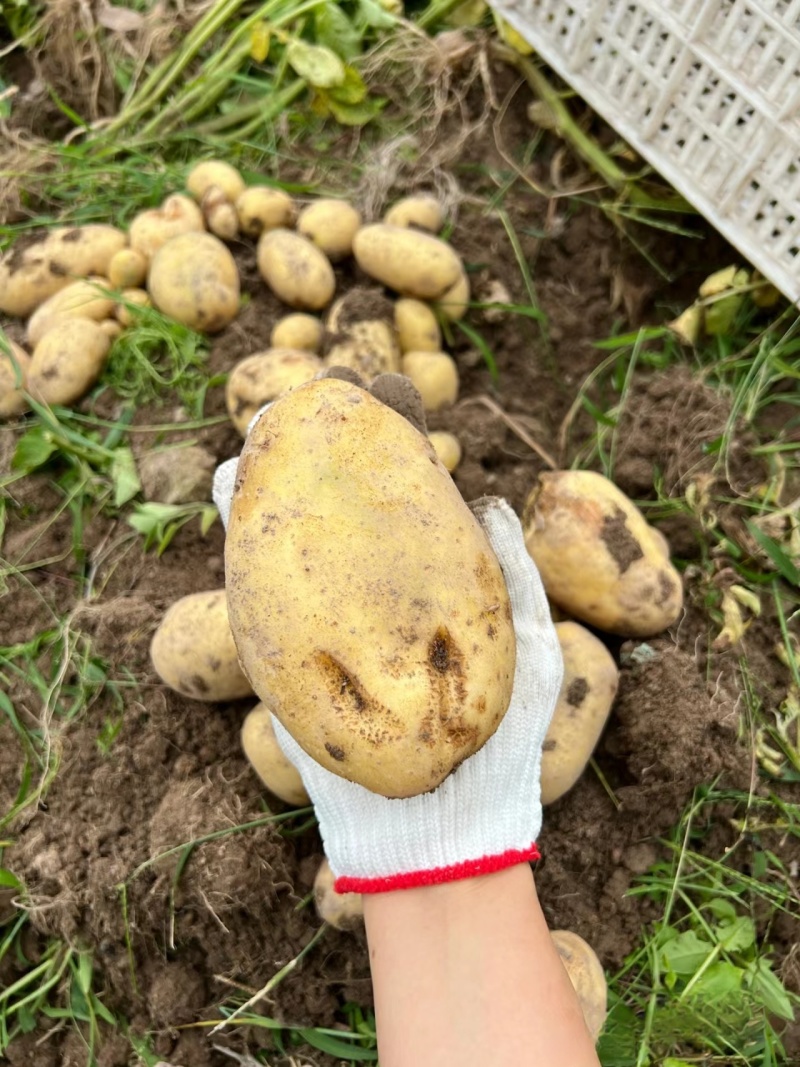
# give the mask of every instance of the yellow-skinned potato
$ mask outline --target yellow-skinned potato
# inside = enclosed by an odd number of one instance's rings
[[[301,211],[297,221],[297,230],[313,242],[330,260],[335,262],[351,254],[354,237],[362,222],[361,214],[348,201],[324,198],[315,201]]]
[[[394,327],[392,302],[380,292],[370,289],[354,288],[336,302],[331,309],[326,326],[327,347],[325,360],[327,367],[342,366],[355,370],[368,384],[379,374],[400,372],[400,352]]]
[[[649,526],[640,511],[614,484],[598,473],[586,471],[544,472],[527,500],[523,517],[526,545],[537,566],[549,598],[573,617],[609,632],[631,637],[654,636],[674,623],[682,611],[683,594],[680,576],[671,565],[664,538]]]
[[[442,431],[432,431],[427,435],[440,461],[451,474],[456,469],[462,457],[462,449],[457,437],[450,433]]]
[[[148,279],[148,290],[154,305],[165,314],[193,329],[210,333],[218,332],[234,319],[239,309],[240,282],[237,266],[230,252],[216,236],[205,232],[182,234],[166,242],[156,254],[151,264]]]
[[[123,325],[116,319],[106,319],[97,324],[109,339],[112,344],[123,332]]]
[[[604,644],[584,627],[572,620],[555,624],[564,662],[564,676],[556,708],[543,745],[541,776],[541,798],[543,805],[553,803],[573,787],[585,769],[608,719],[618,686],[619,673],[613,658]]]
[[[263,231],[279,228],[289,228],[294,221],[296,210],[294,202],[288,194],[281,190],[265,186],[253,186],[244,190],[236,200],[235,205],[238,213],[240,229],[245,234],[252,237],[259,237]]]
[[[402,373],[409,377],[419,392],[422,399],[425,410],[432,412],[454,403],[458,397],[459,380],[457,367],[453,359],[444,352],[407,352],[402,359]]]
[[[80,399],[100,376],[112,341],[100,325],[89,319],[71,318],[61,320],[44,334],[34,349],[28,373],[27,386],[30,393],[38,399],[48,404],[70,405]]]
[[[245,756],[265,786],[275,795],[286,803],[296,807],[302,807],[311,803],[297,770],[284,754],[276,738],[269,709],[264,703],[260,703],[247,714],[242,726],[241,741]]]
[[[218,186],[211,186],[206,190],[201,202],[202,211],[209,230],[222,240],[231,241],[237,237],[239,230],[239,218],[235,206],[226,196],[223,190]]]
[[[329,259],[306,237],[286,229],[278,228],[264,232],[259,240],[257,252],[258,267],[264,281],[280,299],[291,307],[301,310],[321,310],[332,301],[335,290],[335,277]]]
[[[272,348],[287,348],[318,353],[322,346],[324,330],[321,322],[318,318],[305,313],[299,312],[285,316],[276,323],[271,334],[270,341]]]
[[[72,318],[85,318],[98,321],[108,318],[114,311],[114,299],[103,294],[111,288],[108,278],[97,276],[88,279],[75,281],[49,298],[37,308],[28,321],[26,332],[26,337],[29,344],[34,347],[46,332],[60,320]]]
[[[77,279],[93,275],[106,276],[112,256],[126,245],[128,236],[120,230],[108,225],[92,224],[84,226],[54,229],[18,253],[13,247],[0,260],[0,312],[22,317],[27,316],[45,300]]]
[[[215,185],[221,189],[228,200],[235,203],[237,199],[245,189],[245,182],[238,170],[226,162],[217,160],[205,160],[195,165],[188,174],[186,184],[187,189],[191,196],[199,203],[209,188]]]
[[[400,298],[395,305],[395,324],[401,352],[422,351],[439,352],[442,347],[441,331],[436,316],[430,306],[421,301],[410,298]]]
[[[313,353],[301,350],[274,348],[253,354],[236,364],[229,376],[226,386],[226,403],[229,415],[237,430],[244,438],[251,420],[262,406],[283,394],[313,379],[323,368],[323,362]]]
[[[384,217],[384,222],[391,225],[406,227],[416,227],[436,234],[441,230],[444,223],[444,211],[442,206],[436,198],[430,195],[420,194],[401,199],[387,211]]]
[[[152,639],[150,650],[152,664],[159,677],[168,687],[185,696],[198,701],[217,702],[236,700],[252,695],[252,689],[240,666],[229,622],[225,589],[219,589],[186,595],[169,607]]]
[[[27,376],[31,360],[27,352],[14,342],[9,342],[10,354],[0,349],[0,419],[8,419],[13,418],[27,411],[28,405],[22,391],[26,386]]]
[[[353,244],[353,252],[359,267],[369,276],[403,295],[423,300],[436,300],[442,298],[458,280],[462,270],[461,260],[451,247],[434,236],[402,227],[383,224],[372,224],[361,228],[356,234]]]
[[[468,309],[470,298],[470,286],[466,272],[462,270],[460,276],[454,284],[441,298],[436,307],[447,321],[456,321],[462,319]]]
[[[138,288],[125,289],[121,294],[122,301],[117,304],[115,311],[117,319],[122,326],[127,328],[136,322],[138,317],[135,308],[144,308],[152,306],[149,295],[145,290]]]
[[[607,1014],[607,984],[602,966],[593,949],[578,935],[570,931],[562,930],[551,931],[551,937],[578,997],[587,1028],[593,1040],[597,1042],[604,1025]]]
[[[166,199],[161,207],[141,212],[132,220],[129,231],[130,247],[149,262],[166,242],[175,237],[187,233],[204,232],[206,227],[202,211],[193,200],[180,194],[173,194]]]
[[[334,887],[335,879],[327,858],[323,859],[314,881],[314,891],[315,907],[320,918],[337,929],[344,931],[352,930],[363,925],[363,898],[361,894],[353,893],[338,893]]]
[[[226,581],[231,622],[243,667],[259,695],[308,754],[332,772],[389,797],[411,796],[435,788],[457,765],[480,748],[499,725],[510,700],[516,652],[510,605],[501,569],[482,530],[423,434],[364,390],[339,379],[321,379],[301,386],[272,405],[249,433],[240,460],[225,547]]]
[[[137,288],[142,286],[146,281],[149,260],[142,253],[130,248],[120,250],[110,260],[108,276],[111,287],[117,289]]]

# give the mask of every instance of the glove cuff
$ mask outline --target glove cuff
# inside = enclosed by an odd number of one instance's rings
[[[441,884],[493,873],[521,863],[537,861],[541,857],[537,846],[534,841],[525,849],[509,849],[502,853],[460,862],[449,866],[403,873],[383,877],[367,878],[344,876],[337,877],[333,886],[338,893],[349,893],[372,894]]]

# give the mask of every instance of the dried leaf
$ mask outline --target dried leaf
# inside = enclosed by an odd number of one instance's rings
[[[97,22],[105,28],[118,33],[136,32],[144,25],[144,16],[139,12],[126,8],[106,3],[102,3],[99,7],[97,14]]]

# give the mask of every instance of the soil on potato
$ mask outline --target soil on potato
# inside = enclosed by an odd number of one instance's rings
[[[72,723],[54,733],[59,772],[40,802],[18,817],[4,863],[26,882],[33,906],[24,952],[35,962],[53,936],[92,952],[101,999],[138,1034],[152,1033],[155,1053],[179,1067],[219,1067],[232,1061],[214,1046],[251,1050],[265,1046],[264,1031],[246,1027],[211,1037],[196,1022],[219,1017],[215,1007],[235,993],[247,998],[301,951],[320,925],[308,897],[322,849],[305,816],[269,823],[285,806],[265,794],[239,751],[239,727],[252,701],[210,706],[185,699],[161,685],[149,664],[148,643],[166,608],[179,596],[223,585],[223,536],[219,522],[202,538],[195,521],[182,529],[161,558],[146,552],[124,523],[87,515],[80,559],[72,543],[72,521],[52,474],[31,476],[11,487],[3,555],[23,572],[8,578],[0,621],[0,646],[26,641],[66,616],[76,649],[84,640],[119,688],[101,691]],[[738,744],[737,652],[710,649],[714,633],[702,603],[707,590],[689,567],[686,617],[667,635],[643,644],[607,639],[622,668],[619,698],[595,757],[606,784],[590,769],[570,794],[545,812],[537,885],[550,926],[575,930],[595,947],[606,967],[617,968],[657,912],[644,896],[625,896],[634,878],[664,853],[657,839],[675,825],[699,784],[753,787],[749,758]],[[672,298],[679,303],[724,256],[717,241],[692,242],[645,233],[654,255],[679,275],[670,289],[599,208],[544,200],[517,182],[503,201],[531,270],[546,324],[495,309],[472,312],[467,321],[486,338],[498,365],[496,384],[470,338],[456,328],[451,348],[461,373],[461,398],[456,406],[430,418],[430,428],[455,432],[465,453],[454,479],[466,499],[498,493],[519,511],[545,463],[519,434],[527,435],[563,464],[594,429],[586,414],[573,419],[565,453],[558,433],[583,380],[606,354],[592,346],[616,327],[657,320]],[[683,492],[687,475],[716,477],[705,445],[718,437],[729,416],[728,402],[684,370],[675,367],[663,374],[638,373],[620,426],[616,481],[638,499],[653,494],[653,469],[663,471],[667,491]],[[371,1003],[364,936],[328,931],[295,971],[279,984],[257,1010],[290,1024],[338,1026],[346,1002]],[[467,262],[476,296],[529,304],[503,225],[464,203],[451,240]],[[209,369],[217,374],[267,344],[275,319],[285,312],[258,277],[252,246],[234,245],[248,302],[235,322],[213,341]],[[57,1025],[15,1040],[7,1054],[12,1067],[68,1067],[85,1062],[85,1046]],[[785,694],[787,674],[773,654],[776,626],[768,617],[746,634],[763,700],[778,702]],[[493,191],[484,164],[503,168],[489,127],[471,139],[455,172],[464,189],[479,196]],[[17,791],[23,755],[5,715],[0,722],[0,810],[8,810]],[[197,432],[177,431],[161,440],[195,439],[222,461],[237,452],[242,442],[229,422]],[[29,725],[41,719],[42,701],[28,680],[12,678],[9,692],[19,716]],[[685,518],[662,525],[689,564],[698,557],[701,531]],[[107,1032],[97,1060],[101,1067],[124,1067],[131,1055],[128,1041]],[[506,144],[530,137],[522,99],[506,112]],[[750,486],[762,476],[742,448],[732,454],[733,475]],[[722,810],[708,832],[719,851],[736,837]],[[544,180],[560,146],[554,139],[530,169],[533,180]],[[787,953],[797,931],[774,924],[769,933],[779,952]],[[16,434],[0,433],[0,466],[7,470]],[[169,421],[168,409],[138,411],[137,424]],[[18,960],[0,960],[0,987],[15,980]],[[210,390],[206,414],[224,413],[224,390]],[[352,267],[339,269],[340,288],[364,281]],[[134,435],[139,453],[152,446],[152,434]],[[790,864],[789,842],[771,842]],[[105,394],[96,403],[109,415],[114,402]],[[63,683],[77,685],[68,666]]]

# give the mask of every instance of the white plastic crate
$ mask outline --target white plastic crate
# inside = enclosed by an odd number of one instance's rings
[[[800,0],[572,0],[490,0],[491,4],[569,84],[746,257],[792,301],[800,301]]]

